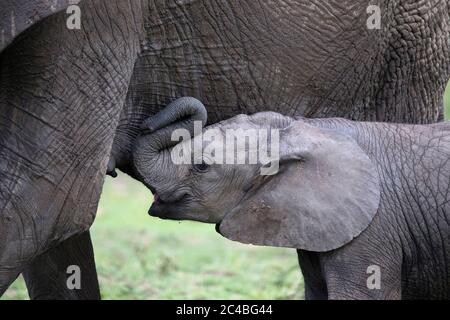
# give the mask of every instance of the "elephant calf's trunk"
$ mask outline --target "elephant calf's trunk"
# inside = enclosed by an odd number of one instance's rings
[[[146,185],[150,187],[156,182],[162,179],[164,175],[161,171],[164,166],[171,165],[166,163],[160,163],[159,159],[170,159],[170,157],[161,157],[162,153],[170,151],[168,150],[179,142],[177,141],[172,141],[172,134],[174,130],[181,129],[187,129],[193,137],[194,133],[194,121],[200,121],[203,127],[207,121],[207,111],[203,104],[197,99],[190,97],[185,97],[176,100],[152,117],[145,120],[141,126],[143,130],[143,134],[136,142],[133,152],[133,159],[135,170]]]

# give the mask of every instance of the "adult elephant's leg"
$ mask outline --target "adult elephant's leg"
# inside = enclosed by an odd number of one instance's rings
[[[100,294],[94,257],[94,253],[92,245],[89,230],[79,235],[70,238],[36,258],[25,268],[23,274],[28,290],[31,299],[61,299],[59,300],[80,299],[89,300],[100,299]],[[68,278],[73,274],[68,268],[75,265],[80,271],[79,288],[69,288],[68,283]]]
[[[94,1],[86,0],[80,3],[82,18],[82,30],[68,30],[66,24],[67,15],[63,12],[53,15],[32,27],[0,54],[0,275],[9,274],[0,278],[0,288],[7,287],[16,274],[22,272],[25,266],[46,251],[72,236],[88,230],[94,219],[114,135],[127,92],[135,61],[139,52],[142,13],[141,2],[129,0]]]

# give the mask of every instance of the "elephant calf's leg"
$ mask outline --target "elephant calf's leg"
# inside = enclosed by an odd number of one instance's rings
[[[60,300],[79,299],[89,300],[100,299],[100,294],[99,287],[95,265],[94,254],[89,231],[87,231],[82,234],[68,239],[35,259],[28,265],[23,273],[31,300],[32,299],[56,299]]]
[[[402,298],[401,287],[401,265],[393,261],[366,260],[362,255],[355,254],[356,260],[346,259],[342,260],[339,258],[334,259],[330,262],[326,262],[324,266],[324,275],[327,285],[328,295],[328,299],[333,300],[398,300]],[[368,247],[368,252],[374,252]]]
[[[318,254],[314,252],[310,252],[301,250],[297,250],[298,260],[300,265],[304,280],[305,292],[305,300],[324,300],[328,299],[328,295],[326,283],[322,271]]]

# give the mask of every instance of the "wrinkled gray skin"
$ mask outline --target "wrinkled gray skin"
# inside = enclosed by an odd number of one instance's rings
[[[359,120],[429,123],[439,120],[442,113],[442,94],[450,72],[448,2],[439,0],[411,0],[379,1],[382,17],[381,30],[368,30],[366,26],[368,1],[276,0],[250,1],[207,0],[191,1],[159,0],[81,0],[81,30],[67,30],[65,8],[69,1],[26,0],[0,0],[0,184],[0,295],[19,274],[23,272],[32,298],[99,298],[92,250],[88,230],[94,218],[107,164],[111,175],[115,167],[134,176],[130,163],[131,150],[143,120],[157,112],[176,98],[189,95],[201,99],[208,108],[210,124],[240,113],[250,113],[271,109],[290,116],[325,117],[337,116]],[[66,290],[66,267],[72,264],[83,265],[82,290]]]
[[[133,154],[135,168],[141,179],[156,196],[149,214],[166,219],[187,219],[216,224],[218,232],[230,239],[252,244],[288,247],[298,249],[299,262],[305,279],[306,299],[450,299],[450,122],[433,125],[410,125],[358,122],[338,118],[330,119],[291,118],[272,112],[262,112],[250,116],[240,115],[205,128],[216,129],[224,139],[226,129],[280,129],[280,166],[276,175],[260,176],[260,170],[264,163],[240,165],[232,164],[174,164],[170,157],[176,143],[171,141],[172,130],[180,128],[193,128],[186,114],[191,113],[195,119],[204,118],[205,110],[200,102],[191,98],[182,98],[170,104],[167,109],[146,121],[147,132],[138,139]],[[381,289],[367,288],[368,266],[379,265],[381,273]],[[214,145],[224,148],[215,138],[214,142],[202,141],[203,147]],[[202,138],[198,136],[181,144],[189,144]],[[177,122],[177,115],[183,115],[183,121]]]

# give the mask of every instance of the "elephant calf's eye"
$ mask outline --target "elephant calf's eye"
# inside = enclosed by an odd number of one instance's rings
[[[205,172],[209,167],[208,163],[207,165],[203,160],[202,163],[198,164],[194,164],[194,166],[193,166],[195,171],[200,172]]]

